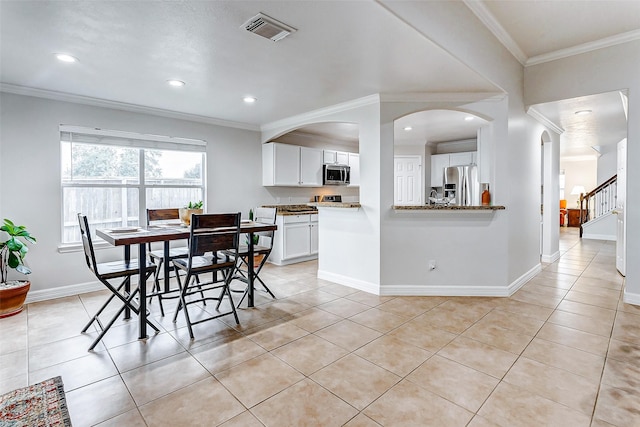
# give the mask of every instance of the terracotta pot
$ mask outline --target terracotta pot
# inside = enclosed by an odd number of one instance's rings
[[[256,267],[259,266],[263,259],[265,255],[264,254],[260,254],[258,255],[254,255],[254,268],[258,268]]]
[[[28,292],[30,288],[30,281],[19,281],[20,285],[6,289],[0,287],[0,318],[12,316],[21,312]]]
[[[179,208],[179,213],[180,219],[182,223],[188,226],[190,225],[191,215],[194,214],[201,214],[203,213],[203,209],[197,209]]]

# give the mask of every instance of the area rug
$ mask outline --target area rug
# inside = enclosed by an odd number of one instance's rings
[[[30,386],[18,389],[0,396],[0,427],[64,427],[71,426],[71,422],[67,408],[62,378],[58,376]]]

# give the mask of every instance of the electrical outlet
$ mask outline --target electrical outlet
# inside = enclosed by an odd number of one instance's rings
[[[279,203],[277,204],[281,203],[281,198],[280,197],[276,197],[276,203]]]
[[[436,261],[434,260],[429,260],[429,270],[432,271],[436,269]]]
[[[292,202],[292,198],[290,195],[288,198],[288,202],[291,203]]]

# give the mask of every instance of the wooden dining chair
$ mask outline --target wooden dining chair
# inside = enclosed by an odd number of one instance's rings
[[[275,296],[260,277],[259,274],[263,267],[266,263],[273,248],[275,230],[254,233],[254,239],[258,240],[254,245],[254,286],[257,280],[265,291],[275,300]],[[248,240],[245,244],[241,244],[238,250],[238,256],[233,279],[241,281],[247,285],[244,289],[231,291],[238,292],[244,293],[237,305],[239,306],[247,295],[249,291],[248,268],[248,261],[249,251]],[[254,210],[254,221],[267,224],[275,224],[277,216],[277,208],[263,208],[259,207]],[[255,264],[256,259],[259,259],[258,264]]]
[[[101,332],[89,348],[89,352],[97,345],[120,315],[127,309],[132,310],[137,316],[139,312],[139,306],[134,300],[138,294],[139,288],[131,289],[131,277],[139,274],[139,267],[138,260],[122,260],[111,262],[97,263],[87,217],[79,212],[78,217],[86,264],[89,269],[104,286],[112,292],[107,300],[95,314],[82,330],[84,334],[95,321]],[[121,306],[105,326],[99,318],[105,309],[115,298],[123,302]],[[156,265],[146,260],[145,280],[156,271]],[[113,279],[123,279],[118,285],[114,285],[109,282]],[[159,329],[147,319],[147,323],[158,333]]]
[[[151,260],[157,267],[154,276],[154,286],[153,291],[149,296],[149,302],[152,302],[153,298],[157,296],[162,316],[165,316],[162,298],[176,298],[167,295],[160,283],[161,277],[160,273],[165,262],[170,262],[174,259],[179,258],[186,258],[188,255],[188,246],[170,247],[168,260],[165,260],[165,256],[164,249],[153,249],[149,243],[148,253]],[[179,208],[163,208],[161,209],[146,209],[147,219],[147,226],[170,223],[180,223]],[[169,293],[176,291],[170,290]]]
[[[192,215],[189,243],[189,254],[187,258],[177,258],[172,261],[176,272],[177,281],[180,288],[180,300],[173,319],[174,323],[180,311],[184,313],[191,339],[194,339],[192,326],[196,324],[228,315],[233,314],[237,325],[239,321],[229,286],[235,268],[239,242],[241,213],[229,213],[227,214],[196,214]],[[200,302],[204,303],[208,300],[218,301],[215,312],[212,316],[193,321],[189,313],[189,306]],[[220,305],[226,295],[229,299],[230,311],[220,312]],[[207,273],[211,273],[211,280],[205,281],[200,276]],[[180,279],[179,271],[185,272],[184,282]],[[222,274],[223,279],[219,280],[218,272]],[[199,283],[195,278],[200,278]]]

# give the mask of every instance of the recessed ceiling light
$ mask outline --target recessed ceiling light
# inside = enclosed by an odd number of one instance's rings
[[[592,110],[580,110],[575,112],[576,115],[586,115],[592,113]]]
[[[183,81],[175,79],[169,79],[168,81],[167,79],[167,84],[171,85],[169,86],[180,87],[185,86],[186,83]]]
[[[474,117],[472,116],[467,116],[463,119],[466,121],[470,121],[474,120]]]
[[[258,99],[252,96],[245,96],[243,99],[244,103],[250,103],[248,104],[255,103],[257,100]]]
[[[58,60],[64,62],[69,63],[73,63],[78,61],[78,59],[68,54],[58,53],[55,54],[55,55]]]
[[[405,129],[403,130],[407,131],[411,131],[413,128],[411,126],[407,126],[403,128]]]

